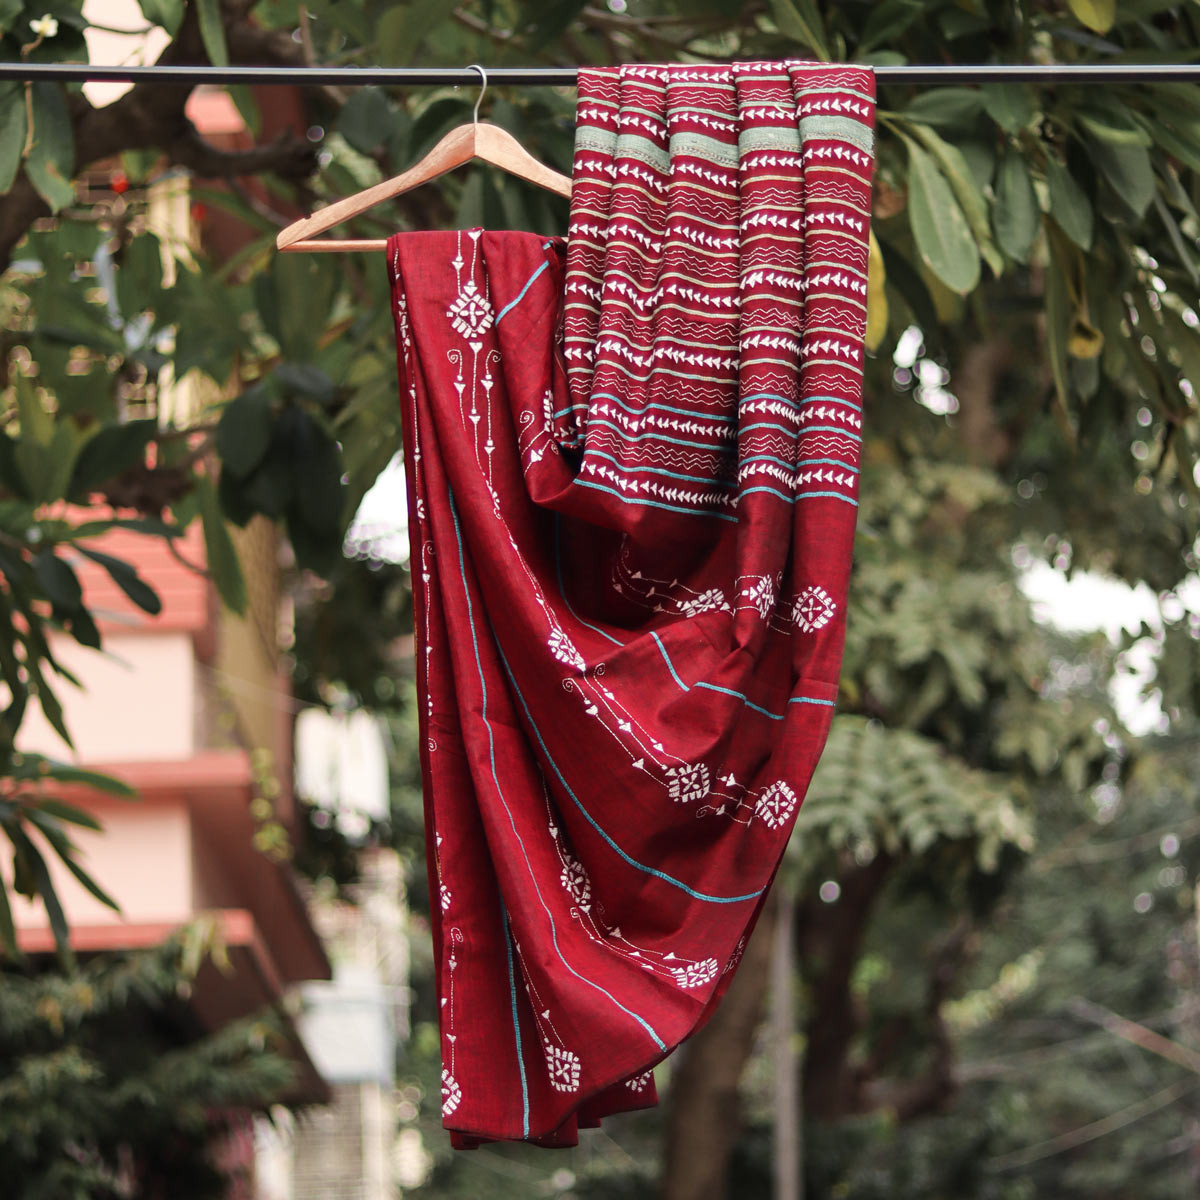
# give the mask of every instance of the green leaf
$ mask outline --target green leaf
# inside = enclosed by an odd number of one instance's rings
[[[1086,193],[1066,167],[1052,157],[1047,157],[1046,172],[1050,214],[1068,237],[1083,250],[1090,250],[1094,233],[1094,215],[1092,205]]]
[[[7,193],[11,188],[21,164],[27,133],[27,120],[23,88],[16,82],[0,83],[0,194]]]
[[[210,63],[215,66],[229,66],[229,59],[219,0],[194,0],[203,44]]]
[[[111,775],[74,766],[68,763],[38,755],[27,754],[23,757],[36,759],[40,776],[61,784],[79,785],[120,798],[131,799],[137,797],[137,791],[125,782]],[[60,818],[99,829],[99,824],[80,810],[57,799],[39,800],[39,806],[49,811],[54,811]],[[78,819],[74,814],[80,813],[88,819]]]
[[[96,831],[100,831],[102,827],[99,821],[91,814],[82,809],[59,800],[46,798],[38,800],[37,805],[38,810],[46,813],[59,821],[66,822]]]
[[[873,48],[896,38],[914,23],[926,10],[926,6],[916,0],[886,0],[870,7],[856,51],[856,57],[860,60]]]
[[[965,295],[977,286],[980,279],[979,252],[968,222],[949,184],[931,157],[914,142],[907,139],[909,155],[909,214],[918,252],[931,271],[952,291]]]
[[[92,493],[130,468],[144,464],[147,446],[157,432],[157,421],[151,417],[118,424],[106,425],[83,445],[75,462],[67,492],[68,496],[77,502],[85,502]]]
[[[316,365],[307,363],[282,363],[275,370],[274,377],[288,394],[312,399],[325,408],[329,407],[336,398],[336,386],[326,371]]]
[[[1117,8],[1116,0],[1068,0],[1068,6],[1077,20],[1088,28],[1100,34],[1105,34],[1111,29],[1115,21]]]
[[[906,117],[930,126],[959,128],[972,127],[984,111],[981,92],[977,89],[960,87],[929,88],[919,93],[903,110]]]
[[[315,532],[333,540],[340,547],[343,491],[341,457],[336,444],[314,419],[302,410],[295,408],[296,418],[291,432],[289,460],[292,472],[294,504],[309,527]]]
[[[122,560],[82,545],[77,545],[79,552],[103,567],[114,582],[131,601],[144,611],[155,616],[162,611],[161,599],[151,586],[142,579],[134,566]]]
[[[30,440],[42,447],[48,447],[53,437],[54,429],[54,418],[44,405],[33,380],[22,373],[16,373],[15,384],[21,437],[19,441]]]
[[[1003,262],[992,238],[986,203],[980,185],[962,152],[931,130],[918,124],[911,127],[913,136],[934,156],[941,171],[949,183],[965,216],[977,246],[977,251],[997,276],[1003,271]]]
[[[246,586],[236,551],[218,504],[217,494],[210,479],[199,479],[196,486],[205,541],[208,566],[222,600],[231,611],[241,615],[245,610],[247,599]]]
[[[8,893],[8,882],[0,875],[0,945],[9,956],[18,959],[22,957],[18,946],[13,918]]]
[[[1076,115],[1080,125],[1098,140],[1115,145],[1152,146],[1153,139],[1140,124],[1133,120],[1125,110],[1116,105],[1097,105],[1093,108],[1079,110]]]
[[[1032,92],[1024,85],[989,83],[980,88],[984,108],[1000,128],[1013,135],[1030,126],[1038,115]]]
[[[405,66],[413,62],[430,32],[450,15],[451,10],[448,6],[415,1],[406,5],[393,5],[380,16],[376,28],[374,42],[377,53],[375,60],[382,65]]]
[[[162,251],[158,238],[151,234],[143,234],[135,238],[123,249],[116,272],[116,296],[118,309],[126,321],[147,309],[154,310],[162,292],[163,272]]]
[[[82,589],[74,570],[51,549],[47,548],[36,554],[32,561],[33,570],[46,594],[57,608],[69,612],[79,607],[82,602]]]
[[[368,86],[361,88],[353,94],[343,107],[337,119],[336,130],[360,153],[369,154],[388,139],[392,122],[391,109],[386,96],[380,88]],[[392,10],[403,13],[410,10]]]
[[[181,24],[185,9],[184,0],[138,0],[141,10],[146,19],[152,24],[160,26],[173,37]]]
[[[254,387],[235,398],[225,409],[218,424],[216,435],[216,447],[222,463],[222,469],[239,478],[246,478],[259,465],[269,445],[272,431],[272,414],[269,396],[264,388]]]
[[[54,935],[60,958],[66,963],[73,963],[73,955],[70,947],[67,921],[42,854],[33,843],[23,829],[14,822],[5,825],[14,849],[16,862],[28,890],[41,897]]]
[[[32,83],[33,143],[25,162],[26,173],[37,191],[55,214],[74,200],[72,179],[75,163],[74,133],[64,91],[60,85],[48,82]]]
[[[831,58],[820,14],[813,0],[770,0],[770,10],[781,33],[810,50],[822,61],[827,61]]]
[[[26,811],[28,819],[39,831],[66,867],[82,886],[100,902],[115,911],[120,912],[120,906],[94,879],[79,863],[77,857],[78,850],[53,818],[35,809],[31,809]]]
[[[997,240],[1005,253],[1018,262],[1027,264],[1032,246],[1040,227],[1040,211],[1032,179],[1023,155],[1009,147],[1001,161],[996,180],[996,199],[994,217]]]
[[[1067,419],[1069,394],[1067,341],[1071,318],[1072,306],[1068,294],[1066,281],[1070,267],[1070,252],[1059,244],[1059,240],[1052,235],[1049,239],[1051,250],[1051,266],[1045,273],[1046,337],[1048,355],[1057,398],[1057,410],[1060,423],[1068,433],[1070,427]]]
[[[338,267],[325,255],[280,254],[276,256],[271,266],[270,281],[277,324],[271,331],[278,341],[285,359],[293,363],[310,361],[318,350],[314,331],[325,328],[338,282]]]
[[[1136,217],[1140,219],[1145,213],[1154,195],[1156,184],[1150,154],[1144,146],[1129,144],[1115,144],[1090,138],[1088,142],[1094,162],[1115,191]]]

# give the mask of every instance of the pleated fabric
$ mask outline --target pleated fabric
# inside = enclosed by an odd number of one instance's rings
[[[443,1119],[460,1147],[495,1138],[572,1145],[580,1125],[655,1101],[651,1068],[703,1023],[728,985],[776,870],[827,734],[837,694],[857,497],[874,105],[867,68],[777,62],[587,70],[581,73],[569,240],[480,230],[401,234],[389,242],[406,446],[425,799],[441,1022]]]

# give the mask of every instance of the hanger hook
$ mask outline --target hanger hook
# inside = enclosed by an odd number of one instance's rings
[[[475,104],[473,114],[473,123],[478,126],[479,120],[479,114],[480,106],[488,85],[488,80],[487,73],[484,67],[478,64],[470,64],[467,69],[478,71],[480,75],[481,79],[480,91]]]

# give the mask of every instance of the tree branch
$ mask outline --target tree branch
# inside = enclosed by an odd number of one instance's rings
[[[240,151],[222,150],[206,142],[186,116],[185,109],[191,88],[142,83],[109,106],[96,109],[80,94],[70,98],[77,154],[72,175],[77,176],[89,165],[130,150],[161,149],[170,165],[183,166],[204,177],[217,178],[272,172],[290,180],[301,181],[316,170],[316,148],[303,139],[286,136],[267,144]],[[230,62],[303,66],[303,49],[281,31],[262,30],[246,23],[244,0],[223,6]],[[0,203],[0,272],[8,268],[14,248],[36,220],[49,215],[49,209],[22,171]],[[192,5],[175,39],[158,60],[166,66],[205,60],[194,9]]]

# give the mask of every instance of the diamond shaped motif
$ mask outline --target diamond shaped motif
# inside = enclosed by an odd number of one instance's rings
[[[467,339],[477,338],[492,326],[494,319],[494,314],[491,306],[487,299],[478,289],[473,280],[469,280],[462,287],[458,296],[447,312],[447,316],[451,319],[453,327],[461,336]]]
[[[669,781],[668,792],[671,799],[678,803],[684,803],[705,798],[710,792],[710,779],[707,766],[701,763],[668,768],[666,772]]]
[[[578,1092],[580,1080],[580,1060],[574,1053],[546,1042],[544,1049],[551,1086],[560,1092]]]
[[[794,812],[797,806],[797,798],[795,793],[784,781],[778,781],[765,789],[759,797],[755,807],[755,815],[771,828],[776,829],[782,826]]]
[[[462,1095],[460,1086],[449,1071],[443,1067],[441,1078],[442,1108],[443,1116],[450,1116],[457,1108],[461,1101]]]
[[[809,585],[797,597],[792,608],[792,622],[803,632],[814,632],[825,626],[834,616],[837,610],[837,605],[825,590],[817,585]]]

